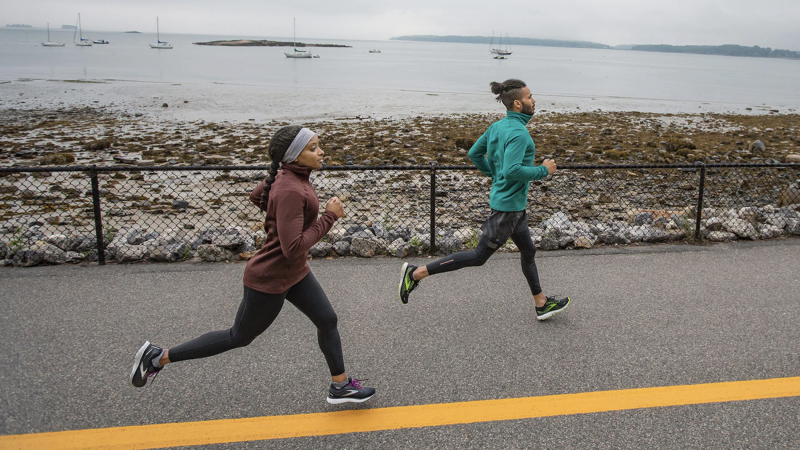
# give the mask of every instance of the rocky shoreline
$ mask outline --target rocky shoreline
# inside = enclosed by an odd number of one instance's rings
[[[222,166],[265,165],[269,136],[286,123],[166,121],[90,108],[41,111],[0,110],[0,167],[16,168],[81,165],[113,166],[124,170],[99,176],[107,259],[118,262],[247,259],[264,238],[261,214],[246,196],[264,176],[263,170],[237,171]],[[378,120],[360,117],[305,124],[319,133],[328,166],[359,167],[359,171],[315,171],[313,180],[321,198],[341,196],[348,214],[312,252],[312,257],[393,255],[400,257],[427,252],[430,241],[430,171],[379,170],[385,165],[471,165],[465,153],[482,131],[501,115],[486,115],[424,116]],[[563,164],[751,163],[793,162],[800,151],[798,115],[731,116],[727,115],[674,115],[631,113],[566,113],[537,115],[528,127],[537,145],[537,162],[547,156]],[[696,169],[570,169],[532,185],[528,221],[532,238],[542,250],[694,240],[698,178]],[[97,260],[89,179],[82,172],[0,173],[0,259],[3,265],[23,266]],[[797,170],[759,167],[708,169],[701,235],[704,240],[767,239],[800,234],[800,174]],[[480,221],[487,215],[489,180],[475,170],[436,170],[437,249],[441,254],[476,245]],[[209,170],[169,171],[184,166],[203,166]],[[136,168],[160,166],[159,171]]]
[[[0,167],[76,164],[110,165],[132,163],[144,165],[241,164],[267,164],[266,151],[271,135],[287,122],[274,120],[264,123],[163,120],[144,117],[142,113],[112,113],[97,107],[51,110],[0,109]],[[528,125],[537,149],[537,162],[551,157],[561,164],[619,164],[742,163],[798,162],[792,155],[800,154],[800,114],[741,115],[701,114],[659,114],[631,112],[554,113],[539,112]],[[503,114],[458,114],[447,116],[426,116],[380,119],[358,116],[305,123],[320,135],[328,165],[439,164],[471,164],[465,153],[489,124],[501,118]],[[161,108],[175,107],[164,103]]]
[[[289,42],[279,41],[242,39],[240,40],[222,40],[203,42],[193,42],[194,45],[214,46],[235,47],[314,47],[337,48],[352,48],[352,46],[337,44],[308,44],[300,42]]]

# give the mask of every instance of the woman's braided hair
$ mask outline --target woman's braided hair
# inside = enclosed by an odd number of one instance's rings
[[[496,100],[499,102],[503,103],[507,110],[511,110],[513,106],[513,102],[516,100],[522,100],[522,93],[521,89],[527,86],[524,81],[517,79],[509,79],[501,83],[495,82],[490,83],[492,93],[497,95]]]
[[[286,152],[295,138],[303,127],[296,125],[291,125],[280,128],[275,133],[270,141],[268,152],[271,162],[268,174],[265,180],[265,186],[260,199],[260,209],[266,212],[271,185],[274,181]]]

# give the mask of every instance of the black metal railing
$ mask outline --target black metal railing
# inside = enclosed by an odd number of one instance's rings
[[[0,168],[0,256],[7,264],[24,265],[90,260],[104,264],[107,258],[122,262],[139,260],[174,261],[197,255],[206,260],[235,259],[251,254],[264,240],[263,215],[249,200],[249,193],[265,177],[267,166],[187,166],[127,167],[72,166]],[[677,165],[564,165],[553,176],[531,183],[528,210],[530,232],[540,249],[551,249],[685,240],[693,243],[739,239],[763,239],[800,233],[800,164],[704,164]],[[390,254],[400,256],[422,252],[447,253],[477,244],[480,222],[488,216],[491,181],[472,166],[350,166],[325,167],[311,175],[323,208],[328,197],[340,196],[348,216],[338,221],[325,240],[312,249],[313,256]]]

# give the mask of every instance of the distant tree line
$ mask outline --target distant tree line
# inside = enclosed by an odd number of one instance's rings
[[[692,45],[686,46],[658,45],[633,45],[630,50],[639,51],[681,53],[732,56],[757,57],[788,58],[800,58],[800,52],[778,49],[774,50],[768,47],[764,48],[758,46],[748,47],[737,45],[703,46],[696,46]]]
[[[493,40],[498,47],[502,45],[521,45],[536,46],[557,47],[580,48],[612,49],[610,45],[581,41],[570,41],[513,37],[505,37],[473,36],[464,36],[450,35],[446,36],[428,35],[409,35],[389,38],[393,40],[420,41],[439,42],[465,43],[482,44],[488,45]]]

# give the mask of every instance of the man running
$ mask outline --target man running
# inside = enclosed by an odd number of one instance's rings
[[[536,250],[527,225],[526,211],[528,190],[530,181],[543,179],[557,170],[554,160],[546,159],[541,166],[534,166],[535,146],[526,126],[535,112],[535,103],[530,90],[522,80],[510,79],[501,83],[491,82],[491,89],[498,102],[502,102],[508,110],[505,118],[492,124],[471,148],[468,155],[477,168],[492,179],[490,198],[491,214],[481,227],[482,235],[475,249],[453,254],[424,266],[419,267],[406,263],[402,264],[399,296],[402,303],[406,305],[410,294],[425,277],[469,267],[483,265],[493,253],[511,238],[520,251],[522,270],[534,297],[538,320],[545,320],[566,309],[570,302],[570,298],[546,297],[542,291],[534,259]]]

